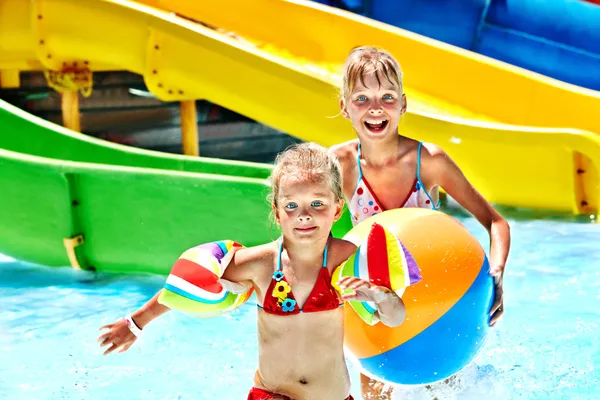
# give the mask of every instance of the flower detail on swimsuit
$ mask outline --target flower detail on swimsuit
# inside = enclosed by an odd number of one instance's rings
[[[273,277],[277,282],[281,281],[281,280],[284,276],[283,272],[281,271],[275,271],[273,275]]]
[[[287,297],[287,296],[289,292],[290,294],[291,288],[287,282],[283,281],[279,281],[275,286],[272,293],[272,296],[278,298],[278,302],[281,303],[288,298]]]
[[[284,312],[290,312],[294,311],[294,308],[296,304],[296,301],[288,298],[284,300],[281,305],[283,313]]]

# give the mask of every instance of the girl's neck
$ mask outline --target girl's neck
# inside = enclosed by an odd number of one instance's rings
[[[366,140],[360,142],[361,150],[361,157],[369,167],[379,168],[387,166],[397,161],[401,154],[401,145],[403,137],[397,134],[394,135],[385,140],[370,141]]]
[[[329,236],[311,243],[294,243],[289,240],[283,239],[283,249],[282,251],[286,253],[292,267],[300,267],[298,268],[294,268],[296,274],[298,273],[298,269],[302,270],[312,266],[316,266],[321,267],[323,264],[324,251],[328,242]]]

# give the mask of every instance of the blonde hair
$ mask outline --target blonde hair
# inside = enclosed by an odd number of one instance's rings
[[[379,49],[373,46],[362,46],[353,49],[349,54],[344,65],[342,85],[340,95],[342,99],[346,99],[351,94],[359,80],[364,85],[364,76],[369,73],[376,72],[375,76],[380,86],[381,85],[380,76],[382,75],[391,83],[397,85],[400,91],[402,90],[402,71],[400,66],[396,59],[388,52],[382,49]]]
[[[272,189],[268,199],[276,208],[280,189],[280,183],[283,177],[291,176],[300,179],[305,179],[312,182],[317,182],[328,181],[330,188],[334,195],[336,201],[343,199],[341,167],[337,159],[327,151],[327,149],[315,143],[303,143],[299,144],[294,144],[278,155],[275,161],[275,166],[270,177]]]

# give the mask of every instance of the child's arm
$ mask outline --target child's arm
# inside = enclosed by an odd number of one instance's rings
[[[374,316],[384,324],[390,327],[395,327],[401,325],[405,318],[406,314],[405,306],[401,298],[391,290],[387,288],[373,284],[366,280],[355,277],[348,276],[342,278],[339,283],[340,287],[353,290],[353,292],[342,295],[342,298],[346,301],[350,300],[359,301],[370,301],[376,303],[377,309]]]
[[[151,321],[169,311],[169,308],[159,303],[158,300],[160,294],[160,290],[155,296],[131,315],[131,320],[128,324],[127,318],[123,318],[113,323],[102,326],[99,330],[108,329],[108,331],[99,336],[98,341],[101,347],[111,345],[103,354],[106,355],[120,348],[119,353],[128,350],[138,337],[133,332],[139,332]],[[136,324],[130,328],[129,323]]]
[[[329,150],[329,154],[333,155],[339,162],[342,170],[343,192],[347,200],[351,199],[356,185],[358,176],[357,155],[356,151],[358,140],[355,139],[350,141],[332,146]]]
[[[440,185],[445,191],[468,211],[488,230],[490,237],[490,274],[495,277],[496,290],[494,303],[490,311],[490,324],[494,325],[503,313],[503,291],[502,284],[503,274],[510,247],[510,228],[508,223],[470,183],[456,164],[441,148],[433,145],[427,145],[431,156],[423,169],[427,171],[427,176],[435,176],[435,183]]]
[[[131,321],[127,322],[127,318],[123,318],[113,323],[102,326],[99,330],[108,329],[108,331],[99,336],[98,341],[102,347],[111,345],[103,354],[106,355],[118,349],[120,353],[128,350],[135,341],[143,328],[152,321],[170,310],[167,306],[159,303],[158,300],[161,290],[155,296],[131,315]],[[255,248],[242,248],[236,251],[232,260],[226,269],[222,278],[234,284],[240,284],[245,286],[252,285],[255,267],[257,264],[257,260],[261,253],[256,251]],[[135,325],[130,327],[131,322]]]
[[[378,292],[376,292],[374,300],[377,306],[377,310],[375,314],[382,323],[390,327],[395,327],[400,325],[404,322],[406,315],[406,309],[403,300],[394,292],[384,287],[378,287]]]
[[[269,262],[272,254],[269,250],[269,245],[263,245],[249,248],[244,248],[237,250],[228,266],[225,270],[221,279],[248,287],[253,285],[256,280],[256,275],[262,265]]]
[[[350,241],[335,239],[336,247],[332,246],[333,264],[341,266],[334,270],[332,278],[337,280],[333,285],[341,292],[343,301],[372,302],[368,309],[361,311],[355,310],[364,321],[369,324],[380,322],[392,328],[402,324],[406,315],[405,306],[401,298],[395,291],[400,289],[399,287],[389,288],[372,283],[369,279],[362,279],[351,273],[347,275],[350,271],[343,272],[345,263],[359,248]],[[373,224],[367,239],[360,245],[368,249],[368,252],[386,252],[390,250],[388,246],[386,231],[381,225]],[[408,273],[412,280],[417,278],[397,262],[390,265],[381,265],[377,268],[389,268],[388,273],[395,274],[402,270],[402,273]],[[368,265],[363,266],[369,269]],[[362,264],[359,269],[363,268]]]

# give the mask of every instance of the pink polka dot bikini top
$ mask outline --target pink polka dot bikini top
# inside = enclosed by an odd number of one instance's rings
[[[359,143],[358,148],[358,157],[357,162],[359,174],[357,185],[352,198],[349,204],[349,210],[351,214],[353,225],[356,225],[364,220],[385,210],[362,174],[360,159],[361,159],[361,149]],[[417,170],[412,189],[407,195],[403,203],[399,208],[430,208],[437,211],[440,203],[435,204],[429,193],[425,190],[420,177],[420,166],[422,142],[420,142],[418,147]]]

